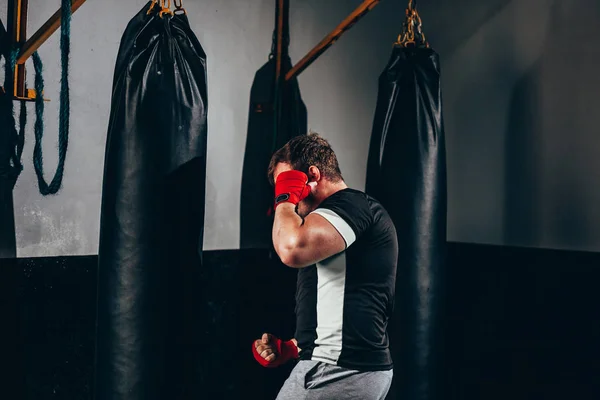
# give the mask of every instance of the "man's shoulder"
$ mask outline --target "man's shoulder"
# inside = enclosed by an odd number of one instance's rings
[[[393,227],[393,223],[391,217],[383,205],[377,199],[362,191],[354,189],[348,188],[335,193],[327,199],[331,199],[331,204],[345,204],[349,214],[359,213],[366,217],[368,216],[371,224],[387,229],[391,226]],[[326,203],[324,207],[328,207]]]
[[[345,188],[334,193],[325,199],[322,204],[333,203],[344,202],[357,205],[367,204],[368,202],[369,196],[362,191],[350,188]]]
[[[327,198],[321,203],[320,207],[327,208],[328,205],[347,205],[351,208],[361,208],[370,210],[373,214],[379,210],[385,210],[382,204],[378,200],[364,192],[353,188],[347,188],[336,192]]]
[[[319,205],[318,209],[327,209],[344,211],[344,213],[352,216],[357,214],[366,215],[372,215],[371,211],[372,207],[368,196],[363,192],[351,188],[347,188],[336,192],[328,197]]]
[[[353,233],[352,238],[358,237],[372,224],[373,218],[373,214],[364,193],[350,188],[346,188],[336,192],[325,199],[317,208],[314,213],[319,214],[327,219],[340,231],[344,231],[350,233],[346,227],[350,228]]]

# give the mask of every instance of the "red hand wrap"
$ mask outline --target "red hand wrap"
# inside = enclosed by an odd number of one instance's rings
[[[276,357],[274,361],[270,362],[268,361],[259,354],[256,348],[255,342],[252,343],[252,350],[254,357],[258,363],[267,368],[272,368],[277,367],[286,363],[290,360],[298,358],[298,351],[297,347],[294,342],[290,340],[285,342],[275,336],[271,336],[271,341],[274,342],[276,349]]]
[[[289,202],[296,205],[310,194],[311,188],[307,185],[308,181],[308,178],[306,174],[300,171],[295,170],[283,171],[278,176],[275,185],[275,202],[274,206],[275,210],[280,203]]]

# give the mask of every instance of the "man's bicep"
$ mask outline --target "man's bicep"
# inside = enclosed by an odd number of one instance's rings
[[[345,240],[335,227],[326,219],[319,215],[310,213],[305,219],[300,236],[298,239],[298,245],[292,257],[294,266],[299,267],[309,266],[339,253],[345,250],[346,246]]]

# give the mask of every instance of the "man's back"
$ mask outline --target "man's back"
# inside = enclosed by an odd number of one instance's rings
[[[296,335],[301,359],[319,361],[351,369],[368,371],[389,370],[393,367],[388,345],[387,326],[393,310],[398,246],[395,228],[388,214],[378,201],[359,191],[348,188],[335,193],[323,201],[313,213],[318,214],[327,219],[346,240],[346,250],[313,266],[299,270],[296,297],[297,330]]]

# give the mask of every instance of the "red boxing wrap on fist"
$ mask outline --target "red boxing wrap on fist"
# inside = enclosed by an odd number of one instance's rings
[[[306,174],[297,170],[282,171],[278,176],[275,185],[275,201],[274,208],[276,209],[278,205],[285,202],[289,202],[296,205],[310,194],[311,189],[308,185],[308,178]]]
[[[298,349],[294,342],[290,340],[285,342],[275,336],[271,336],[276,346],[277,351],[275,360],[271,362],[268,361],[259,354],[256,348],[255,342],[252,343],[252,350],[254,357],[258,363],[267,368],[272,368],[277,367],[286,363],[290,360],[298,358]]]

